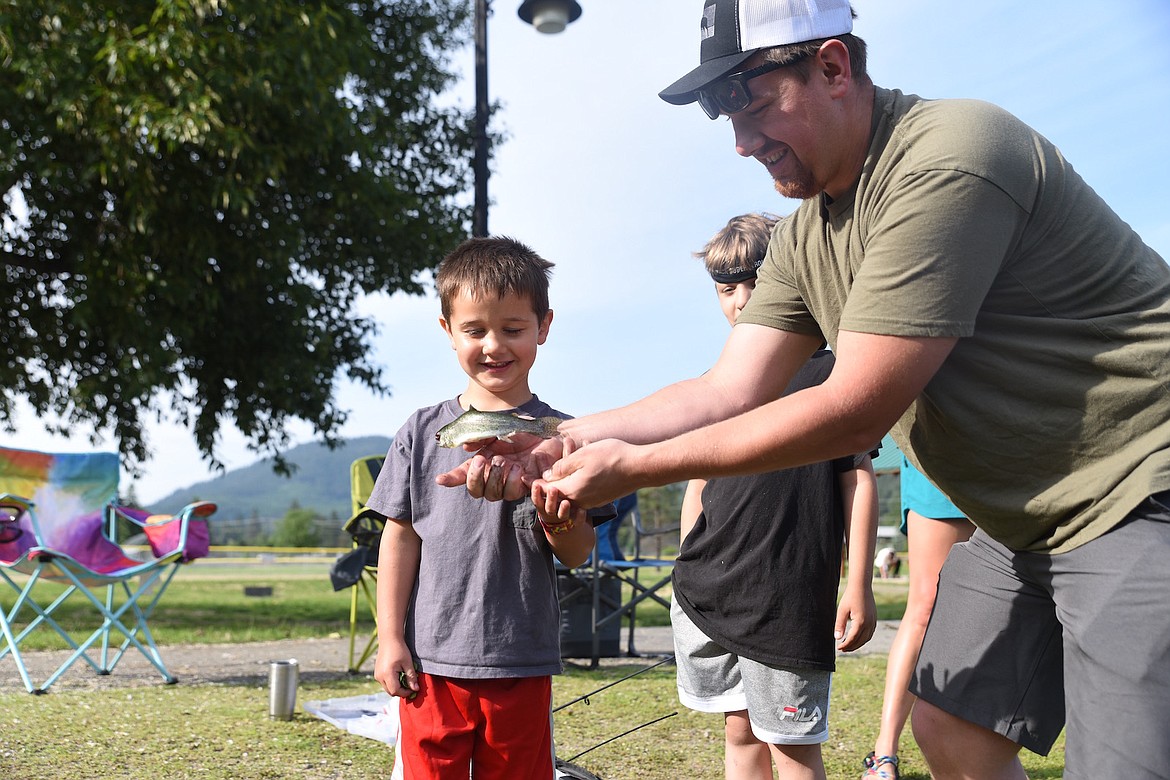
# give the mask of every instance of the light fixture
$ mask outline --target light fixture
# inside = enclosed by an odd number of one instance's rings
[[[487,130],[490,107],[488,94],[487,51],[487,20],[492,0],[475,0],[474,29],[475,61],[475,83],[474,156],[473,161],[474,195],[472,215],[472,236],[483,237],[488,235],[488,180],[490,173],[488,164],[489,142]],[[567,25],[580,17],[583,10],[576,0],[523,0],[518,10],[520,18],[541,33],[552,34],[562,32]]]
[[[520,18],[535,27],[537,31],[547,34],[553,34],[562,32],[568,24],[579,18],[582,12],[581,6],[574,0],[524,0],[517,12]]]

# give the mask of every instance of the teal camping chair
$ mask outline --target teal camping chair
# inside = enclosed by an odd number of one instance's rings
[[[178,515],[154,515],[146,511],[115,504],[120,466],[116,453],[54,454],[0,447],[0,578],[8,585],[15,600],[0,599],[0,659],[11,656],[29,693],[43,693],[77,661],[85,661],[97,674],[110,674],[130,646],[140,652],[169,684],[177,680],[165,667],[148,622],[179,566],[208,554],[209,533],[206,520],[217,508],[210,502],[188,504]],[[22,642],[39,629],[54,631],[73,651],[41,684],[33,683],[21,653]],[[146,560],[134,559],[116,540],[119,527],[143,533],[152,553]],[[65,621],[63,605],[71,601],[83,600],[97,613],[88,626],[76,627],[76,619]]]

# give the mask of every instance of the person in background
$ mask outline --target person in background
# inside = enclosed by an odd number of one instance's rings
[[[902,531],[908,538],[909,586],[906,606],[888,655],[885,687],[879,733],[873,751],[864,758],[863,780],[899,780],[899,744],[902,732],[915,700],[909,685],[935,601],[939,573],[948,554],[953,546],[970,538],[976,528],[949,499],[930,483],[928,479],[902,456],[900,471]]]
[[[387,518],[380,542],[376,598],[378,642],[374,676],[389,694],[400,697],[401,730],[396,752],[409,779],[549,780],[554,774],[551,726],[551,675],[561,673],[560,620],[553,556],[569,567],[583,563],[593,548],[594,532],[584,513],[544,496],[491,504],[436,487],[434,478],[463,461],[462,449],[439,447],[436,432],[468,410],[514,412],[532,417],[566,417],[546,404],[531,391],[528,378],[539,346],[545,343],[553,317],[548,301],[548,276],[553,266],[522,243],[508,238],[473,238],[460,245],[440,263],[435,280],[441,303],[441,325],[469,382],[458,396],[416,411],[396,434],[366,505]]]
[[[830,684],[837,650],[856,650],[868,641],[877,625],[871,574],[877,522],[876,480],[868,452],[760,475],[690,480],[683,499],[680,553],[674,564],[672,614],[679,701],[695,711],[724,714],[725,776],[730,780],[772,780],[772,763],[783,780],[825,780],[821,744],[828,739]],[[698,253],[713,281],[721,309],[731,326],[750,298],[776,217],[760,214],[734,216]],[[821,349],[800,370],[785,392],[794,392],[822,381],[832,369],[833,353]],[[837,602],[843,538],[848,540],[849,575],[839,608]]]
[[[891,546],[887,546],[880,549],[877,554],[875,560],[875,565],[878,569],[881,579],[889,579],[898,575],[901,564],[901,560],[896,549]]]

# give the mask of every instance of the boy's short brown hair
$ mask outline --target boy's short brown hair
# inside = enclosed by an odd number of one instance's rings
[[[699,250],[692,254],[704,262],[707,272],[714,277],[731,274],[742,274],[749,269],[758,268],[766,253],[772,231],[780,218],[770,213],[749,213],[734,217]]]
[[[548,289],[549,276],[554,264],[544,259],[523,243],[509,237],[479,237],[466,240],[444,258],[439,267],[435,279],[443,317],[449,320],[453,298],[462,293],[479,300],[492,294],[500,298],[510,294],[528,297],[538,318],[542,320],[549,310]]]

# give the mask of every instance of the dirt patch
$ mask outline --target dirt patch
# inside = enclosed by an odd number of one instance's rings
[[[347,677],[349,639],[343,637],[234,644],[170,645],[160,647],[163,663],[182,685],[268,685],[269,663],[275,660],[298,659],[300,680],[327,682]],[[50,687],[50,691],[116,689],[166,684],[162,676],[138,651],[130,649],[111,675],[97,675],[85,661],[78,661]],[[669,626],[636,630],[635,646],[645,662],[650,663],[674,652]],[[34,686],[47,678],[72,653],[65,651],[24,652],[24,659]],[[880,621],[874,636],[867,645],[853,655],[887,653],[899,621]],[[11,655],[0,658],[0,693],[26,691]],[[628,657],[601,659],[603,664],[628,664],[639,660]],[[363,667],[363,673],[372,676],[371,660]],[[566,663],[588,663],[588,659],[567,659]],[[91,658],[98,654],[91,650]]]
[[[302,680],[330,680],[347,677],[348,638],[331,638],[216,645],[171,645],[159,647],[164,664],[180,684],[203,685],[267,685],[270,661],[297,658]],[[51,686],[50,691],[130,688],[166,684],[162,674],[133,647],[123,657],[112,674],[100,675],[81,659]],[[72,654],[67,651],[24,652],[23,658],[35,687]],[[0,660],[0,692],[16,692],[25,690],[14,660],[7,656]],[[99,655],[91,650],[91,658]]]

